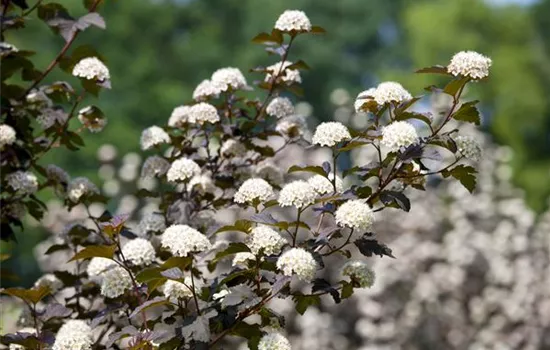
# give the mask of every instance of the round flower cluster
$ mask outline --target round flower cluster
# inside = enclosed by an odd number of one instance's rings
[[[52,350],[65,350],[69,349],[74,350],[88,350],[92,349],[93,342],[92,335],[92,330],[85,321],[73,319],[66,322],[58,331],[53,345]]]
[[[262,179],[256,178],[252,178],[247,180],[241,185],[237,191],[234,196],[234,201],[237,203],[245,204],[243,203],[253,204],[256,200],[260,202],[264,202],[268,200],[274,194],[272,186],[269,183]]]
[[[313,188],[318,195],[330,194],[334,193],[334,187],[332,181],[334,179],[334,175],[331,173],[328,178],[319,174],[315,175],[307,180],[307,181]],[[336,176],[336,193],[343,193],[343,181],[340,176]]]
[[[277,261],[276,265],[278,269],[282,271],[284,275],[288,276],[297,275],[301,280],[310,281],[314,278],[317,268],[317,264],[311,253],[301,248],[293,248],[288,250],[281,255]]]
[[[125,290],[132,288],[132,282],[131,277],[128,272],[123,268],[119,266],[115,266],[102,274],[101,294],[108,298],[115,298],[123,294],[124,294]]]
[[[174,108],[168,121],[168,125],[171,127],[180,127],[189,120],[189,112],[191,107],[189,106],[182,105],[175,108]]]
[[[102,61],[101,61],[96,57],[88,57],[79,61],[74,67],[72,72],[73,76],[74,76],[90,80],[94,79],[100,81],[105,81],[110,79],[109,71]]]
[[[170,167],[170,163],[165,159],[159,156],[151,156],[147,158],[144,162],[142,166],[141,173],[141,178],[150,178],[159,177],[163,175],[167,172]]]
[[[70,201],[77,203],[83,196],[93,194],[99,194],[99,190],[95,184],[94,184],[88,179],[84,177],[77,177],[70,181],[67,191],[67,195]]]
[[[279,233],[267,226],[262,225],[254,228],[251,232],[251,234],[247,244],[252,252],[252,253],[256,255],[263,251],[263,254],[267,256],[272,255],[278,254],[282,248],[287,242]]]
[[[487,77],[489,74],[489,69],[492,64],[492,60],[489,58],[483,55],[473,51],[462,51],[455,54],[447,67],[448,72],[455,76],[461,75],[462,76],[469,77],[475,80],[481,79]]]
[[[46,173],[48,180],[56,184],[62,184],[66,185],[70,182],[70,177],[66,171],[56,165],[50,164],[46,166]]]
[[[216,70],[211,77],[211,81],[222,89],[222,91],[226,91],[230,88],[234,90],[246,88],[247,87],[247,83],[245,78],[241,71],[237,68],[231,67],[227,67]]]
[[[35,335],[36,333],[36,328],[26,327],[17,331],[17,333],[24,334],[28,334]],[[13,343],[9,345],[9,350],[23,350],[26,348],[22,345],[16,344],[14,344]]]
[[[202,234],[198,231],[186,225],[172,225],[166,229],[162,236],[161,241],[162,247],[167,248],[174,256],[185,257],[192,253],[199,253],[213,248],[207,237]]]
[[[14,129],[10,126],[5,124],[1,124],[3,125],[0,125],[0,149],[3,149],[5,145],[9,145],[13,144],[16,140],[16,133]]]
[[[140,221],[138,225],[138,232],[141,236],[145,236],[151,232],[158,232],[166,230],[165,218],[160,214],[154,213],[150,213],[152,214],[145,215]]]
[[[286,10],[277,20],[274,27],[276,29],[285,32],[290,32],[294,31],[299,32],[307,32],[311,31],[312,26],[310,21],[306,14],[302,11],[296,10]]]
[[[358,260],[353,260],[355,261],[350,261],[345,264],[342,269],[342,274],[345,276],[349,276],[352,280],[357,282],[361,288],[370,288],[374,284],[375,278],[375,273],[365,262]]]
[[[108,270],[116,266],[117,266],[116,262],[110,259],[99,257],[95,257],[90,260],[86,270],[89,277],[93,277],[100,276]]]
[[[348,129],[342,123],[336,122],[324,122],[319,125],[316,129],[312,139],[312,143],[322,146],[326,146],[331,147],[342,141],[350,140],[351,136]]]
[[[360,92],[356,98],[354,105],[355,110],[357,113],[361,112],[361,108],[364,103],[369,99],[373,99],[376,89],[374,88],[370,88],[370,89]]]
[[[122,253],[126,259],[130,261],[133,265],[147,265],[151,264],[154,260],[156,256],[155,251],[152,245],[148,240],[141,238],[135,238],[124,245],[122,249]]]
[[[307,129],[305,118],[303,116],[295,115],[291,115],[286,117],[278,122],[276,126],[276,131],[289,138],[293,139],[303,135],[305,130]]]
[[[292,103],[288,98],[284,97],[276,97],[269,103],[266,109],[267,114],[275,117],[280,119],[281,118],[294,114],[294,107]]]
[[[265,81],[273,84],[273,79],[277,78],[277,82],[281,81],[290,85],[294,83],[301,83],[302,81],[301,76],[299,70],[295,69],[288,69],[289,66],[293,65],[293,63],[289,61],[281,61],[267,67],[266,70],[269,72],[266,74]]]
[[[335,212],[335,219],[337,224],[343,227],[350,227],[348,228],[363,230],[369,228],[373,224],[374,220],[374,214],[372,210],[369,205],[365,203],[361,200],[349,200],[341,205]]]
[[[226,157],[232,156],[241,157],[245,155],[247,151],[245,145],[238,141],[233,139],[227,139],[222,145],[220,151],[221,154]]]
[[[265,160],[257,164],[254,170],[255,176],[262,178],[271,182],[275,184],[280,184],[283,180],[283,174],[280,168],[275,164],[269,160]]]
[[[6,178],[8,186],[15,190],[15,191],[19,191],[24,194],[32,194],[38,190],[38,180],[35,175],[30,172],[22,171],[16,171],[16,172],[9,174]]]
[[[65,124],[67,120],[68,116],[63,109],[59,108],[47,108],[42,110],[41,114],[36,119],[43,129],[47,129],[51,127],[57,123],[61,125]]]
[[[294,206],[298,208],[302,208],[314,203],[315,199],[317,198],[317,194],[315,190],[308,182],[301,180],[296,180],[285,185],[280,191],[278,201],[281,207]]]
[[[383,128],[382,133],[382,137],[381,144],[387,147],[390,151],[395,152],[399,151],[402,147],[406,147],[405,148],[417,143],[419,139],[417,132],[413,125],[405,121],[396,121]]]
[[[382,105],[386,103],[394,102],[398,102],[398,103],[412,99],[411,94],[400,84],[396,82],[383,82],[377,86],[372,96],[377,103],[377,104]]]
[[[168,134],[161,128],[157,126],[152,126],[142,131],[140,142],[142,150],[146,150],[150,149],[155,146],[166,143],[170,143],[170,138]]]
[[[101,111],[96,107],[92,106],[88,106],[78,111],[78,119],[90,132],[95,133],[101,132],[107,124],[107,119]]]
[[[225,85],[220,83],[209,80],[203,80],[195,89],[193,93],[193,100],[199,101],[211,97],[217,97],[224,89]]]
[[[242,266],[246,267],[247,265],[247,261],[253,261],[256,259],[255,255],[249,252],[238,252],[240,253],[236,253],[232,261],[232,265],[235,266]]]
[[[458,150],[465,158],[472,160],[476,162],[480,160],[482,152],[480,146],[475,139],[469,136],[456,136],[455,140]]]
[[[167,178],[169,182],[173,182],[184,181],[188,180],[195,176],[200,174],[201,170],[200,166],[192,160],[185,158],[181,158],[174,161],[171,165],[167,172]]]
[[[200,192],[201,193],[214,193],[216,189],[216,187],[210,175],[206,174],[205,174],[195,176],[190,180],[189,185],[189,189],[194,189]]]
[[[39,288],[45,286],[49,288],[52,293],[56,292],[63,287],[63,282],[57,278],[54,274],[49,273],[49,274],[44,275],[37,280],[34,285],[34,288]]]
[[[188,114],[188,118],[189,122],[194,123],[202,124],[207,123],[215,123],[220,121],[220,119],[216,108],[212,105],[204,102],[199,103],[194,105],[190,107]]]
[[[172,280],[167,280],[163,286],[162,291],[166,298],[181,299],[191,298],[193,296],[192,289],[192,282],[190,277],[184,277],[184,283]]]

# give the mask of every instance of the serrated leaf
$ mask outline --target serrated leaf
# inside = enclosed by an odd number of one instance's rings
[[[346,299],[352,296],[354,291],[353,286],[351,283],[344,281],[342,281],[342,285],[341,296],[342,299]]]
[[[323,27],[317,26],[312,26],[310,32],[310,33],[315,34],[325,34],[326,32],[326,31]]]
[[[335,302],[336,303],[340,303],[341,299],[337,289],[334,287],[327,281],[321,278],[320,278],[313,280],[312,292],[314,293],[318,291],[321,291],[329,293],[333,298]]]
[[[471,193],[475,190],[476,184],[476,178],[474,174],[477,172],[476,169],[470,166],[459,165],[454,168],[449,170],[447,170],[442,172],[443,177],[447,178],[447,177],[451,176],[456,179]]]
[[[396,207],[401,209],[407,212],[409,211],[411,206],[410,201],[402,192],[392,191],[383,191],[380,195],[380,200],[387,206]]]
[[[308,307],[321,304],[320,303],[320,297],[316,295],[295,295],[294,294],[293,299],[295,303],[295,308],[297,312],[301,315],[303,315],[307,309]]]
[[[255,36],[252,40],[252,42],[260,44],[267,44],[269,45],[278,43],[278,40],[271,35],[267,33],[263,32]]]
[[[369,144],[369,142],[361,141],[352,141],[347,143],[342,147],[341,147],[337,149],[341,152],[349,151],[363,146]]]
[[[68,262],[77,260],[88,259],[96,257],[101,257],[109,259],[112,259],[117,247],[116,245],[95,245],[93,246],[89,246],[80,251],[73,256]]]
[[[395,258],[392,254],[392,250],[384,244],[380,243],[375,239],[369,238],[368,234],[364,236],[354,242],[354,243],[358,248],[361,253],[362,254],[368,257],[372,257],[374,255],[379,255],[381,258],[385,255],[390,257]]]
[[[416,71],[416,73],[431,73],[436,74],[451,75],[447,70],[447,68],[443,66],[439,65],[434,65],[434,66],[422,68]]]
[[[168,304],[169,302],[170,301],[163,297],[158,296],[140,305],[130,314],[129,318],[133,318],[134,317],[143,311],[147,310],[149,308],[157,306],[164,305]]]
[[[401,121],[405,120],[414,119],[420,120],[427,124],[427,125],[431,125],[431,120],[429,116],[425,114],[416,112],[403,112],[401,113],[396,115],[395,121]]]
[[[51,293],[51,289],[47,286],[43,285],[38,288],[27,289],[21,288],[11,288],[3,289],[0,293],[13,296],[21,299],[30,304],[35,304]]]
[[[454,97],[456,97],[456,95],[465,85],[469,80],[469,78],[465,77],[461,78],[458,78],[454,79],[450,82],[444,87],[443,92]]]
[[[476,101],[472,101],[464,103],[461,106],[453,115],[454,120],[464,121],[472,123],[476,125],[480,125],[481,121],[480,114],[476,106],[475,105],[480,101],[474,100]]]
[[[324,167],[318,166],[304,166],[304,167],[293,165],[295,166],[291,166],[288,170],[287,173],[298,172],[308,172],[318,174],[322,176],[327,177],[327,174],[323,168]]]
[[[227,225],[220,228],[214,233],[218,233],[232,231],[243,232],[248,234],[252,228],[252,224],[249,220],[245,220],[241,219],[242,220],[237,220],[234,225]]]
[[[188,266],[192,263],[192,257],[171,257],[165,262],[161,265],[162,270],[163,269],[167,269],[175,267],[178,267],[180,270],[185,271]]]

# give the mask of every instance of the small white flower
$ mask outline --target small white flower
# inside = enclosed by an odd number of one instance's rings
[[[265,160],[257,164],[254,170],[254,173],[257,177],[262,178],[275,184],[280,184],[283,180],[283,173],[281,169],[275,164],[269,160]]]
[[[110,259],[99,257],[95,257],[90,260],[86,270],[89,277],[93,277],[100,276],[107,271],[116,266],[117,266],[116,262]]]
[[[56,123],[60,125],[64,125],[67,120],[68,116],[62,109],[58,108],[47,108],[42,110],[41,114],[36,119],[43,129],[47,129],[55,125]]]
[[[155,213],[150,213],[152,214],[145,215],[140,221],[138,225],[138,229],[137,230],[140,236],[146,236],[148,233],[164,231],[166,228],[165,218],[161,214]]]
[[[233,139],[227,139],[222,145],[220,151],[221,154],[226,157],[234,156],[237,157],[241,157],[245,155],[247,151],[245,145],[238,141]]]
[[[317,198],[317,194],[315,190],[308,182],[301,180],[296,180],[285,185],[280,191],[278,201],[281,207],[294,206],[299,209],[307,206],[314,203],[315,199]]]
[[[317,264],[311,253],[301,248],[292,248],[282,254],[277,261],[276,265],[278,269],[282,271],[284,275],[288,276],[297,275],[301,279],[305,281],[311,281],[315,276]]]
[[[190,277],[184,277],[184,283],[172,280],[167,280],[163,286],[162,291],[166,298],[179,299],[185,299],[193,297],[192,288],[192,282]],[[197,286],[194,287],[197,288]]]
[[[94,106],[87,106],[79,111],[78,116],[79,121],[87,128],[90,132],[95,133],[101,132],[105,127],[108,121],[101,110]]]
[[[342,123],[336,122],[324,122],[319,125],[315,131],[312,139],[312,143],[322,146],[326,146],[330,147],[334,146],[340,142],[350,140],[351,136],[348,129]]]
[[[8,186],[15,190],[15,191],[19,191],[24,194],[32,194],[38,190],[38,180],[35,175],[30,172],[24,171],[17,171],[7,175],[6,178]]]
[[[307,180],[308,183],[314,188],[315,192],[319,195],[331,194],[334,193],[334,187],[332,181],[334,176],[331,172],[328,179],[324,176],[317,174]],[[341,176],[336,176],[336,193],[343,193],[343,182]]]
[[[276,126],[276,131],[282,134],[285,138],[293,139],[304,135],[307,130],[307,126],[306,121],[304,117],[300,115],[291,115],[279,120]]]
[[[93,194],[100,194],[99,190],[95,184],[94,184],[88,179],[84,177],[77,177],[70,181],[67,191],[67,196],[72,203],[77,203],[83,196]]]
[[[342,273],[344,276],[348,276],[358,283],[361,288],[370,288],[374,284],[375,278],[375,273],[365,262],[358,260],[348,261],[342,268]]]
[[[142,166],[141,173],[141,178],[150,178],[159,177],[163,175],[167,172],[170,167],[170,163],[165,159],[159,156],[151,156],[147,158],[144,162]]]
[[[259,254],[262,250],[264,255],[268,256],[278,254],[281,250],[284,245],[288,243],[279,233],[267,226],[261,225],[256,227],[252,231],[247,244],[250,248],[253,254]]]
[[[456,136],[455,140],[458,150],[465,158],[478,162],[480,160],[482,152],[480,146],[475,139],[469,136]]]
[[[77,63],[73,69],[72,74],[74,76],[90,80],[94,79],[100,81],[105,81],[110,79],[109,71],[102,61],[101,61],[96,57],[88,57],[81,60]]]
[[[203,80],[195,89],[193,93],[193,100],[198,101],[204,100],[211,97],[218,97],[221,92],[222,92],[227,85],[220,82],[216,82],[209,80]]]
[[[214,182],[209,174],[201,174],[203,175],[198,175],[193,177],[190,181],[188,185],[189,189],[193,189],[201,193],[213,193],[215,192],[217,187],[215,186]]]
[[[181,158],[174,161],[170,167],[167,173],[167,178],[169,182],[173,182],[184,181],[191,179],[191,178],[200,174],[201,170],[200,166],[192,160],[185,158]]]
[[[174,256],[185,257],[192,253],[198,253],[209,250],[212,246],[208,238],[196,230],[186,225],[172,225],[166,229],[162,236],[161,241],[162,247],[167,248]]]
[[[412,99],[411,94],[399,83],[389,81],[391,82],[384,82],[378,85],[372,96],[376,102],[380,105],[387,103],[394,102],[398,103]]]
[[[9,145],[13,144],[16,140],[16,133],[14,129],[9,125],[5,124],[1,124],[3,125],[0,125],[0,149],[3,149],[5,145]]]
[[[35,288],[39,288],[43,286],[49,287],[50,291],[53,293],[57,292],[57,291],[63,287],[63,282],[56,277],[55,275],[50,273],[51,274],[46,274],[41,277],[35,282],[34,287]]]
[[[156,255],[154,248],[151,243],[147,240],[142,238],[136,238],[126,243],[122,248],[122,253],[126,259],[130,261],[133,265],[148,265],[152,263],[155,259]]]
[[[240,253],[236,253],[232,261],[232,266],[241,266],[246,267],[248,261],[255,261],[256,259],[255,255],[249,252],[238,252]]]
[[[405,148],[417,143],[419,139],[418,135],[414,126],[406,121],[397,121],[390,124],[383,128],[382,133],[382,137],[381,144],[388,148],[390,151],[395,152],[399,151],[401,148]]]
[[[168,121],[168,125],[171,127],[181,127],[184,123],[188,122],[189,117],[189,113],[191,108],[192,107],[183,105],[175,108],[174,108]]]
[[[211,81],[221,87],[222,91],[226,91],[230,88],[234,90],[246,88],[247,87],[247,83],[245,78],[241,71],[237,68],[231,67],[227,67],[216,70],[212,75]]]
[[[269,103],[266,109],[267,114],[275,117],[280,119],[290,115],[294,114],[295,109],[292,103],[288,98],[284,97],[276,97]]]
[[[364,230],[369,228],[373,224],[374,220],[374,214],[372,210],[369,205],[365,203],[361,200],[349,200],[341,205],[335,212],[335,219],[337,224],[343,227],[348,227],[354,229]]]
[[[216,107],[210,104],[204,102],[200,102],[200,103],[193,105],[190,109],[188,113],[188,119],[190,123],[196,123],[201,125],[205,123],[216,123],[220,121],[220,118],[217,111]]]
[[[142,131],[140,142],[142,150],[146,150],[150,149],[155,146],[166,143],[170,143],[170,138],[168,134],[161,128],[157,126],[152,126]]]
[[[101,294],[108,298],[115,298],[123,294],[128,289],[132,288],[132,282],[131,277],[128,272],[123,268],[119,266],[115,266],[102,274]]]
[[[264,202],[274,195],[272,186],[263,179],[256,178],[252,178],[245,181],[239,188],[237,192],[234,196],[234,202],[244,204],[242,203],[254,204],[255,201]]]
[[[70,177],[66,171],[56,165],[50,164],[46,166],[46,173],[48,180],[52,181],[55,184],[61,184],[66,185],[70,182]]]
[[[278,62],[270,66],[266,67],[267,72],[265,79],[266,82],[273,83],[273,79],[277,78],[277,82],[283,82],[289,85],[302,82],[301,76],[299,70],[286,68],[294,64],[288,60],[283,62]]]
[[[296,31],[297,32],[307,32],[311,31],[312,26],[310,21],[306,14],[302,11],[296,10],[286,10],[278,19],[275,24],[274,28],[281,31],[286,32]]]
[[[66,322],[59,330],[55,338],[55,341],[51,350],[88,350],[92,349],[93,341],[92,334],[92,330],[85,321],[73,319]]]
[[[375,98],[372,96],[374,96],[376,89],[374,88],[370,88],[370,89],[360,92],[356,98],[354,105],[355,110],[357,113],[361,112],[361,108],[363,104],[369,100]]]
[[[489,58],[483,55],[473,51],[462,51],[455,54],[447,67],[448,72],[455,76],[459,75],[469,77],[475,80],[481,79],[487,77],[489,74],[489,69],[492,64],[492,60]]]

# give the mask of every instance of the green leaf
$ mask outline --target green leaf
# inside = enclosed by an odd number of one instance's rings
[[[451,75],[447,70],[447,68],[443,66],[439,65],[433,65],[435,66],[427,67],[423,68],[416,71],[416,73],[429,73],[436,74]]]
[[[252,40],[252,42],[260,44],[266,44],[268,45],[277,44],[278,42],[277,38],[275,38],[270,34],[264,32],[255,36]]]
[[[180,268],[180,270],[185,271],[185,270],[192,262],[192,257],[187,256],[189,257],[172,257],[162,264],[161,266],[162,270],[171,268],[176,267]]]
[[[475,100],[469,102],[463,103],[459,109],[453,114],[453,118],[456,120],[469,122],[479,126],[481,123],[480,113],[475,105],[480,101]]]
[[[326,32],[326,31],[323,27],[317,26],[312,26],[310,33],[315,34],[325,34]]]
[[[287,173],[298,172],[308,172],[318,174],[327,177],[327,175],[323,168],[320,166],[308,166],[302,167],[294,165],[295,166],[291,166],[288,170]]]
[[[295,303],[295,308],[297,312],[301,315],[303,315],[307,309],[308,307],[321,304],[320,303],[320,297],[316,295],[295,295],[294,294],[293,299]]]
[[[136,280],[141,283],[145,283],[155,279],[160,279],[164,277],[159,273],[163,270],[159,268],[149,268],[141,271],[136,275]]]
[[[89,259],[95,257],[101,257],[109,259],[112,259],[117,247],[116,245],[95,245],[93,246],[89,246],[80,251],[73,256],[68,262],[85,259]]]
[[[361,147],[367,144],[369,144],[369,142],[359,141],[352,141],[347,143],[342,147],[338,149],[341,152],[349,151],[353,149]]]
[[[20,298],[26,302],[31,304],[35,304],[51,293],[50,287],[43,285],[38,288],[34,289],[14,288],[8,288],[1,291],[1,293],[9,295]]]
[[[444,87],[443,92],[454,97],[455,97],[458,92],[462,89],[469,80],[469,78],[465,77],[463,78],[458,78],[454,79],[450,82]]]
[[[157,306],[169,304],[169,300],[165,299],[167,298],[161,297],[160,296],[145,302],[137,307],[130,315],[129,318],[133,318],[134,317],[143,311],[147,310],[149,308]]]
[[[409,211],[411,206],[410,201],[402,192],[392,191],[383,191],[380,195],[380,199],[386,206],[399,208],[407,212]]]
[[[350,283],[346,281],[342,281],[342,287],[341,294],[341,298],[344,299],[351,297],[353,294],[353,285]]]
[[[416,119],[420,120],[424,122],[428,125],[431,125],[431,121],[429,117],[424,114],[416,112],[402,112],[404,113],[397,114],[395,120],[397,121],[401,121],[411,119]]]
[[[456,179],[471,193],[473,192],[476,186],[476,177],[474,174],[477,172],[474,167],[462,165],[455,166],[455,168],[448,170],[442,172],[443,177],[447,178],[447,177],[451,176]]]
[[[241,219],[242,220],[237,220],[234,225],[227,225],[220,228],[214,233],[219,233],[223,232],[232,231],[243,232],[248,234],[252,228],[252,224],[249,220],[245,220]]]
[[[287,67],[284,69],[302,70],[308,70],[311,68],[302,60],[298,60],[298,61]]]

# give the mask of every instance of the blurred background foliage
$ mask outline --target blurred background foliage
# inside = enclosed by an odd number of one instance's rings
[[[253,36],[272,27],[278,15],[286,9],[300,9],[306,12],[314,24],[323,26],[329,33],[298,42],[289,59],[303,59],[312,69],[304,75],[304,99],[314,107],[313,114],[320,120],[332,119],[333,109],[329,96],[337,88],[345,88],[353,95],[382,81],[390,79],[400,81],[412,94],[422,94],[422,88],[433,83],[433,77],[413,74],[414,69],[438,63],[445,65],[454,52],[471,49],[492,57],[494,63],[489,81],[474,94],[483,100],[484,127],[498,143],[508,145],[514,150],[513,166],[515,183],[525,190],[529,205],[539,213],[543,210],[550,195],[550,108],[547,96],[550,96],[550,0],[529,1],[479,0],[278,0],[146,0],[140,1],[105,1],[99,10],[107,21],[107,31],[86,30],[72,47],[90,44],[102,55],[111,71],[112,90],[103,92],[98,103],[110,120],[102,134],[83,134],[87,147],[75,152],[56,150],[47,161],[63,166],[72,176],[88,176],[98,184],[96,151],[102,143],[115,144],[120,154],[138,150],[140,133],[147,126],[165,124],[173,108],[190,101],[194,87],[219,67],[236,66],[244,72],[255,66],[273,64],[276,59],[265,55],[260,47],[249,42]],[[63,45],[63,38],[49,33],[45,24],[37,19],[29,22],[30,28],[17,32],[6,39],[18,48],[38,51],[36,67],[46,67]],[[12,253],[20,263],[18,267],[31,283],[37,275],[30,250],[45,234],[29,227],[25,235],[18,235],[20,242]],[[85,10],[80,1],[58,0],[75,16],[84,14]],[[51,81],[73,79],[57,69],[50,77]],[[260,78],[247,73],[249,83]]]

